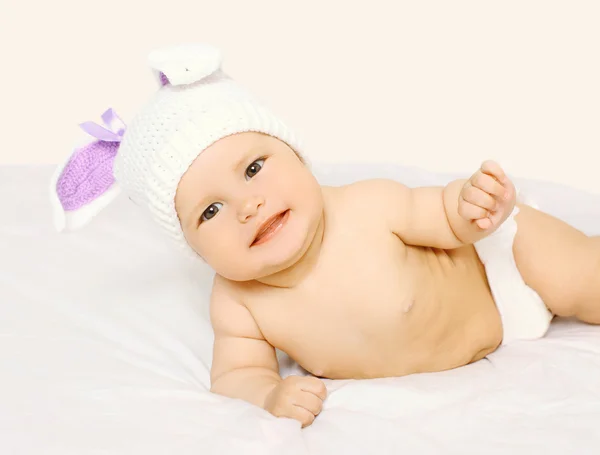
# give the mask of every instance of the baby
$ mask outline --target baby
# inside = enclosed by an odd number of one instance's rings
[[[600,324],[600,237],[590,237],[519,199],[515,186],[496,162],[487,160],[467,179],[453,181],[445,186],[410,188],[395,180],[371,179],[340,187],[320,186],[304,161],[301,144],[284,124],[221,71],[219,51],[206,45],[187,45],[155,50],[149,57],[161,89],[127,129],[111,109],[103,115],[104,127],[89,122],[81,125],[94,138],[76,149],[56,172],[52,190],[57,229],[82,227],[124,188],[131,200],[144,207],[175,243],[196,260],[204,260],[215,272],[209,312],[215,335],[211,379],[211,392],[248,401],[278,416],[296,419],[304,426],[310,425],[321,410],[327,391],[321,379],[377,378],[447,370],[480,360],[506,342],[543,337],[553,316],[573,316],[590,323]],[[275,348],[286,353],[313,375],[280,378]]]

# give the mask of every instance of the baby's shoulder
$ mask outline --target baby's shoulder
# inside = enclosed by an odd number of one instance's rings
[[[347,191],[352,192],[357,195],[361,194],[388,193],[394,191],[400,186],[405,186],[400,182],[392,179],[382,178],[372,178],[368,179],[358,180],[348,184],[343,187]]]
[[[216,301],[225,301],[234,302],[238,304],[243,304],[245,294],[249,293],[250,282],[241,282],[230,280],[218,274],[215,274],[212,285],[211,294],[212,299]]]
[[[226,307],[230,308],[239,306],[247,308],[257,297],[264,298],[269,297],[273,290],[278,290],[278,288],[269,286],[253,280],[247,281],[236,281],[230,280],[216,273],[214,278],[211,293],[211,307]]]
[[[406,201],[408,188],[397,181],[389,179],[366,179],[333,189],[330,196],[326,198],[326,205],[330,222],[329,226],[334,231],[340,230],[344,232],[344,237],[357,233],[363,233],[367,230],[375,232],[383,232],[382,230],[393,232],[394,220],[397,213],[402,212],[407,205]]]
[[[390,203],[396,203],[402,195],[408,188],[400,182],[391,179],[379,178],[360,180],[339,188],[340,196],[340,202],[351,205],[362,205],[366,208],[375,209],[379,208],[384,210],[388,207]],[[368,206],[363,205],[368,203]]]

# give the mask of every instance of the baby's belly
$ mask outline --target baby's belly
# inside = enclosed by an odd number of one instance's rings
[[[354,280],[353,284],[346,283],[344,292],[336,296],[335,302],[325,295],[311,300],[307,311],[299,311],[292,307],[294,326],[281,325],[285,330],[272,336],[278,347],[286,352],[303,367],[315,375],[334,379],[386,377],[452,369],[480,359],[497,348],[502,336],[500,318],[490,293],[483,269],[472,249],[454,250],[451,257],[440,251],[413,249],[406,255],[411,274],[389,274],[389,282],[379,280],[376,287],[368,286],[373,280]]]

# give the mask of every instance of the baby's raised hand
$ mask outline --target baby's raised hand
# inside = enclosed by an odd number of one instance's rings
[[[516,203],[516,191],[513,184],[498,164],[493,161],[485,161],[464,185],[459,195],[458,212],[464,219],[474,222],[480,229],[485,230],[501,225],[511,213]]]
[[[322,406],[327,394],[327,390],[323,381],[315,377],[309,376],[289,376],[284,379],[270,392],[265,401],[265,409],[277,417],[285,417],[297,420],[305,427],[312,424],[316,416],[321,412]]]

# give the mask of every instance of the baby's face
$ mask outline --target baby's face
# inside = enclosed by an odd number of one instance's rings
[[[187,243],[218,273],[231,280],[246,281],[261,278],[283,270],[298,261],[309,247],[320,223],[323,211],[321,187],[308,169],[288,145],[273,137],[253,132],[245,132],[226,137],[213,144],[201,153],[181,179],[175,200],[176,208]]]

